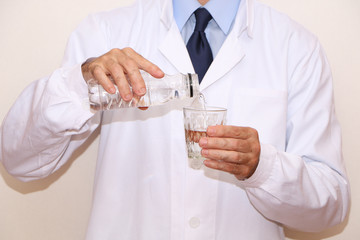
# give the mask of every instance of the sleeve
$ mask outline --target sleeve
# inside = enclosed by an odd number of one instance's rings
[[[87,86],[82,76],[81,65],[87,58],[97,56],[106,52],[107,47],[106,34],[106,28],[100,24],[95,16],[90,16],[81,23],[71,36],[68,42],[62,67],[56,70],[49,76],[38,80],[30,84],[20,95],[4,119],[0,131],[0,159],[8,172],[23,181],[28,181],[45,177],[57,170],[70,158],[72,154],[91,134],[98,127],[101,115],[92,113],[86,101],[88,99]]]
[[[262,144],[259,166],[252,177],[240,183],[245,188],[252,205],[267,218],[294,229],[311,232],[319,231],[342,222],[347,214],[349,205],[350,191],[342,156],[341,143],[341,131],[335,114],[331,71],[324,53],[320,45],[317,41],[302,41],[300,46],[296,41],[289,44],[288,59],[288,71],[289,79],[286,146],[286,151],[280,151],[269,145]]]

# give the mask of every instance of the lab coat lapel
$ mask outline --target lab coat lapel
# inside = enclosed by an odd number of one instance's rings
[[[159,49],[164,56],[168,59],[179,72],[184,73],[193,73],[195,72],[190,59],[187,49],[175,22],[174,21],[166,35],[165,39],[159,47]]]
[[[223,45],[209,68],[202,81],[200,85],[200,92],[222,77],[227,73],[235,66],[245,57],[245,53],[241,39],[243,33],[247,32],[247,36],[251,38],[252,36],[253,14],[253,0],[241,1],[241,3],[233,26],[233,30],[229,34]]]
[[[236,64],[238,64],[245,55],[245,54],[240,44],[240,40],[238,38],[229,36],[224,43],[218,54],[211,65],[203,79],[200,85],[200,91],[206,88],[219,79],[232,69]]]
[[[252,38],[253,18],[253,0],[247,0],[241,2],[234,24],[233,28],[207,72],[200,85],[200,92],[222,77],[244,58],[245,52],[241,43],[241,35],[247,30],[248,37]],[[164,40],[159,47],[160,52],[171,62],[178,71],[182,73],[195,73],[194,69],[186,47],[179,30],[173,17],[173,12],[172,1],[165,1],[161,18],[161,21],[167,30]]]
[[[166,36],[164,38],[163,42],[160,44],[159,49],[160,51],[167,59],[179,72],[184,73],[193,73],[195,72],[193,67],[186,47],[176,23],[173,16],[173,12],[172,1],[169,0],[164,2],[161,18],[162,23],[167,30]]]

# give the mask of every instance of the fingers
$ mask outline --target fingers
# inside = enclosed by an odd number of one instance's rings
[[[207,132],[208,136],[215,137],[228,137],[240,139],[247,139],[251,137],[253,137],[257,138],[258,134],[256,130],[252,128],[248,127],[244,127],[225,125],[219,125],[215,126],[209,126],[207,130]]]
[[[139,68],[147,72],[156,78],[160,78],[164,76],[164,74],[160,68],[148,60],[143,57],[132,49],[130,48],[124,48],[123,50],[125,54],[133,59],[137,63]]]
[[[232,151],[249,152],[251,151],[251,146],[249,141],[247,140],[231,138],[210,137],[205,137],[207,138],[201,138],[199,142],[200,146],[200,147],[204,148],[213,149],[219,149]]]
[[[124,85],[129,86],[129,82],[132,87],[132,91],[137,95],[140,96],[144,95],[146,91],[146,87],[139,70],[141,69],[139,63],[136,61],[140,61],[139,60],[135,58],[139,58],[135,52],[136,51],[134,51],[127,48],[122,50],[117,49],[111,50],[115,53],[114,54],[117,59],[117,66],[119,73],[120,71],[124,74],[124,79],[119,78],[123,85],[122,87],[124,87]],[[121,90],[126,90],[126,88],[125,88]],[[126,74],[127,78],[125,78]]]
[[[210,168],[211,168],[222,171],[227,172],[234,175],[240,180],[243,180],[248,178],[252,176],[255,171],[256,168],[249,167],[248,165],[242,165],[218,161],[210,160],[204,160],[204,165]]]
[[[143,96],[146,92],[146,87],[143,79],[140,73],[140,70],[144,70],[153,76],[159,78],[163,77],[164,73],[155,65],[130,48],[126,48],[122,49],[113,49],[100,57],[91,59],[82,65],[82,72],[85,80],[88,81],[91,77],[98,81],[100,85],[102,85],[104,89],[110,93],[115,93],[114,83],[118,88],[121,96],[124,100],[128,101],[132,99],[134,94],[138,96]]]
[[[91,75],[102,85],[104,89],[110,93],[114,94],[116,91],[114,86],[112,82],[105,72],[102,68],[101,66],[94,66],[94,67],[91,71]]]
[[[233,174],[239,179],[245,179],[250,177],[255,171],[258,165],[259,161],[259,156],[255,153],[245,153],[233,151],[229,151],[208,149],[203,149],[201,153],[206,159],[203,164],[208,167]]]
[[[219,161],[231,163],[240,164],[247,164],[252,158],[253,157],[249,154],[240,152],[232,151],[217,150],[209,149],[202,149],[201,153],[203,157],[214,160]]]
[[[207,159],[204,163],[207,167],[213,168],[219,170],[228,172],[235,175],[237,178],[242,179],[250,177],[256,170],[258,163],[261,149],[257,131],[251,128],[232,126],[213,126],[208,128],[207,133],[207,137],[202,137],[199,142],[199,144],[202,149],[201,155]]]

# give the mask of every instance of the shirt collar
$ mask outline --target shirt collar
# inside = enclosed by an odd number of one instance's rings
[[[232,23],[236,16],[239,5],[241,0],[227,0],[225,5],[223,0],[210,0],[207,4],[203,6],[205,8],[209,11],[215,21],[226,35],[229,33]],[[197,8],[201,7],[201,4],[196,0],[173,0],[174,17],[177,24],[180,30],[181,31],[185,24],[192,14]]]

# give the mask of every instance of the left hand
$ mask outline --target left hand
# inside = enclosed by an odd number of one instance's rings
[[[255,171],[259,162],[260,151],[261,149],[257,130],[251,128],[234,126],[219,125],[217,126],[210,126],[207,130],[207,136],[200,139],[199,143],[202,148],[202,154],[206,159],[204,165],[211,168],[231,173],[235,175],[240,181],[249,178]]]

